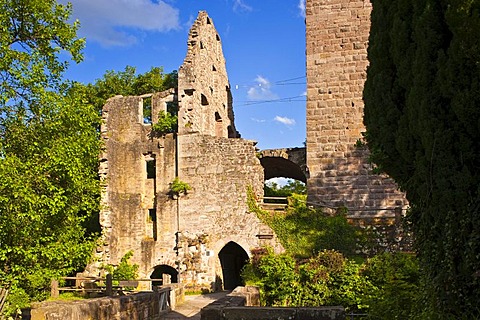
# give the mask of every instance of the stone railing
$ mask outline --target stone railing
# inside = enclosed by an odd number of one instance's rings
[[[212,303],[201,310],[201,320],[259,320],[257,319],[268,320],[286,319],[293,320],[341,320],[345,319],[345,311],[343,307],[331,306],[333,307],[259,307],[259,290],[255,287],[248,286],[246,287],[238,287],[230,294],[223,298]]]

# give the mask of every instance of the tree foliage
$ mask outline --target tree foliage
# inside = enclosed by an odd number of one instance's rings
[[[144,73],[138,74],[136,68],[132,66],[126,66],[124,71],[115,71],[111,70],[107,71],[101,79],[97,79],[95,83],[86,85],[84,89],[89,94],[89,102],[95,106],[100,113],[107,99],[117,95],[129,96],[160,92],[170,88],[176,88],[178,85],[178,76],[176,71],[166,74],[161,67],[153,67],[148,71]]]
[[[306,194],[306,186],[303,182],[293,179],[289,179],[285,185],[280,186],[276,182],[270,181],[264,184],[264,195],[268,197],[287,197],[293,194]]]
[[[426,276],[427,293],[425,307],[438,317],[480,316],[478,305],[480,298],[480,222],[480,197],[479,193],[480,169],[480,39],[477,35],[480,28],[480,2],[467,0],[446,1],[420,0],[396,0],[387,2],[374,0],[368,57],[370,61],[364,93],[366,137],[374,161],[380,169],[392,176],[407,195],[412,207],[408,217],[412,224],[421,264]]]
[[[99,187],[97,177],[97,162],[99,142],[95,124],[99,122],[98,114],[91,105],[85,104],[86,95],[70,93],[78,91],[75,85],[62,81],[62,75],[68,65],[68,61],[62,58],[68,55],[77,62],[82,59],[81,51],[84,41],[76,37],[77,24],[69,25],[70,6],[61,5],[52,0],[22,1],[0,0],[0,23],[0,125],[0,286],[10,287],[10,311],[31,299],[41,299],[46,296],[51,278],[67,275],[84,266],[90,257],[95,242],[86,233],[85,224],[98,210]]]

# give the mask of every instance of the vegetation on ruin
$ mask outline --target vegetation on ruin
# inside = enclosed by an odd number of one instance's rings
[[[364,93],[366,138],[374,163],[393,178],[406,193],[411,206],[408,218],[416,238],[416,247],[424,274],[425,294],[421,300],[423,304],[420,309],[426,318],[480,318],[478,303],[480,299],[480,226],[479,222],[480,212],[480,129],[478,122],[480,115],[480,38],[476,35],[480,29],[480,2],[467,0],[449,1],[409,0],[389,1],[373,1],[372,21],[368,55],[370,61]]]
[[[181,180],[177,177],[175,177],[175,178],[170,184],[170,191],[171,195],[177,196],[177,197],[182,194],[185,194],[189,191],[187,190],[191,190],[191,186],[187,183]]]
[[[102,268],[112,275],[112,279],[117,286],[119,280],[133,280],[138,279],[138,272],[139,266],[136,264],[131,264],[129,261],[133,255],[133,251],[128,251],[121,259],[120,263],[117,265],[113,265],[109,264],[104,266]]]
[[[161,110],[158,115],[158,120],[156,123],[152,125],[152,130],[156,133],[162,135],[164,134],[177,132],[178,124],[178,116],[175,114]]]
[[[354,255],[357,249],[358,239],[363,238],[361,230],[356,228],[348,223],[345,215],[328,216],[318,209],[309,208],[306,203],[306,195],[302,195],[294,194],[288,198],[288,206],[284,212],[272,214],[266,210],[262,210],[258,205],[254,196],[253,190],[250,187],[247,191],[247,204],[251,212],[255,212],[259,218],[273,229],[287,253],[297,257],[310,257],[323,250],[328,249],[337,250],[347,255]]]
[[[306,205],[306,196],[293,194],[288,200],[288,206],[285,213],[271,213],[260,208],[257,203],[253,190],[250,186],[247,190],[247,203],[250,211],[256,213],[259,218],[273,229],[285,249],[285,254],[275,254],[270,248],[260,248],[253,250],[250,262],[244,269],[242,275],[247,284],[260,286],[262,304],[269,306],[303,306],[342,305],[350,312],[367,313],[371,318],[386,319],[413,319],[416,315],[421,284],[419,267],[415,256],[401,253],[393,254],[379,248],[376,234],[356,228],[347,222],[344,211],[340,211],[334,216],[328,216],[317,210],[310,208]],[[364,256],[371,256],[365,260]]]
[[[99,121],[98,113],[91,105],[84,103],[87,97],[78,90],[78,86],[62,79],[62,75],[70,63],[64,59],[68,56],[75,62],[81,61],[84,40],[76,37],[77,23],[69,24],[71,5],[61,5],[52,0],[18,1],[3,0],[0,15],[2,29],[0,39],[0,150],[0,285],[9,289],[7,313],[23,307],[31,300],[41,300],[47,296],[51,279],[71,274],[85,266],[95,245],[94,240],[87,232],[91,220],[98,211],[99,183],[97,176],[97,165],[99,149],[99,138],[95,126]]]

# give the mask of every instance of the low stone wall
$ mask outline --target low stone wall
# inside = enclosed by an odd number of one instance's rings
[[[223,298],[212,303],[201,310],[201,320],[257,320],[259,319],[266,320],[341,320],[345,319],[345,312],[344,308],[339,306],[325,307],[259,307],[259,290],[255,287],[248,286],[246,287],[238,287],[230,294]]]
[[[30,313],[30,319],[33,320],[102,320],[116,319],[121,320],[128,320],[132,319],[139,320],[158,320],[162,319],[162,315],[166,314],[170,310],[162,310],[160,299],[161,292],[142,292],[123,296],[107,297],[73,301],[52,301],[39,303],[33,306]],[[184,293],[183,286],[172,286],[170,293],[170,308],[175,310],[175,306],[183,301],[184,297]]]

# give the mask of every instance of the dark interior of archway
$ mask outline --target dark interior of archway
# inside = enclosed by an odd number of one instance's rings
[[[150,276],[150,279],[162,279],[163,275],[163,274],[167,274],[171,276],[171,283],[178,283],[178,271],[174,268],[168,265],[158,265],[160,266],[156,266],[154,270]],[[163,285],[163,281],[153,281],[151,286],[159,286]]]
[[[283,177],[290,178],[301,181],[306,183],[306,177],[300,166],[295,163],[284,158],[278,157],[261,157],[260,161],[264,169],[264,176],[265,180],[278,177]]]
[[[241,271],[244,266],[248,261],[249,258],[248,255],[243,248],[234,242],[228,242],[219,253],[219,258],[221,263],[223,275],[224,287],[225,290],[232,290],[239,286],[243,285],[243,281],[241,277]]]

